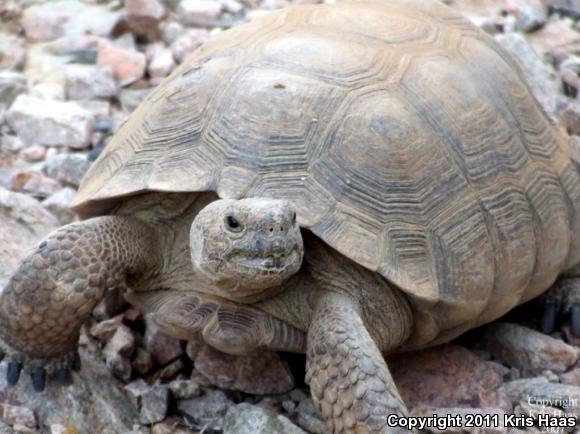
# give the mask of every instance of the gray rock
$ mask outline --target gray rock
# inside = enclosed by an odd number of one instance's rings
[[[160,0],[125,0],[124,4],[125,8],[125,19],[129,27],[135,34],[147,36],[149,40],[155,40],[159,39],[160,35],[159,23],[165,14],[165,8]]]
[[[195,367],[201,373],[213,384],[221,388],[241,391],[254,394],[278,394],[290,391],[294,386],[294,379],[286,361],[282,360],[276,352],[264,352],[245,357],[232,356],[218,351],[205,344],[195,358]]]
[[[549,382],[545,377],[535,377],[533,378],[529,378],[509,381],[500,386],[498,390],[514,405],[518,403],[522,398],[526,389],[532,386],[539,384],[544,384]]]
[[[168,49],[164,48],[159,48],[152,53],[152,57],[147,68],[150,76],[155,79],[160,79],[165,77],[169,75],[172,71],[175,66],[175,61],[174,61],[172,52]]]
[[[37,172],[27,171],[17,171],[11,179],[11,190],[29,193],[34,196],[40,198],[45,198],[61,190],[62,185],[58,182]]]
[[[141,409],[139,419],[141,423],[146,425],[162,421],[165,417],[167,412],[169,400],[168,386],[164,384],[156,383],[147,390],[141,397]]]
[[[34,145],[28,147],[21,150],[20,155],[24,160],[33,162],[45,159],[47,148],[41,145]]]
[[[0,70],[10,71],[11,70],[19,70],[23,67],[25,60],[25,48],[22,39],[10,33],[0,32]]]
[[[523,5],[518,8],[516,14],[516,20],[515,27],[517,31],[524,32],[529,32],[534,31],[542,27],[546,23],[547,19],[545,11],[541,8],[535,5]]]
[[[232,401],[228,399],[225,393],[219,390],[208,390],[203,396],[186,400],[178,401],[178,409],[192,427],[203,432],[208,431],[218,431],[223,429],[223,420],[229,408],[233,405]]]
[[[148,391],[150,387],[144,379],[140,378],[126,385],[125,385],[124,389],[129,399],[133,405],[135,409],[140,410],[141,408],[141,399],[144,394]]]
[[[580,417],[580,407],[578,404],[580,401],[580,387],[576,386],[550,382],[533,384],[526,388],[523,394],[523,401],[533,406],[546,407],[552,407],[561,409],[565,412],[576,417]]]
[[[183,34],[176,38],[170,47],[174,58],[177,63],[181,63],[185,58],[209,39],[209,32],[205,29],[189,29]]]
[[[160,365],[164,365],[180,357],[183,352],[180,340],[169,336],[161,332],[156,324],[148,318],[146,318],[146,329],[144,339],[144,347],[151,355],[154,362]]]
[[[145,72],[146,64],[146,59],[144,54],[138,51],[133,47],[127,44],[127,39],[120,38],[114,42],[106,40],[102,40],[99,44],[97,59],[97,65],[101,67],[107,67],[111,69],[114,77],[121,86],[126,86],[142,78]]]
[[[118,91],[111,67],[100,67],[93,65],[70,65],[66,68],[65,89],[67,99],[72,100],[87,100],[99,98],[107,98],[115,96]]]
[[[26,92],[26,78],[23,73],[8,71],[0,71],[0,113],[10,107],[10,106],[19,94]],[[0,58],[1,60],[1,53]]]
[[[105,358],[107,367],[110,369],[113,375],[122,381],[127,382],[131,380],[131,366],[130,359],[133,353],[135,346],[135,339],[131,330],[127,327],[121,324],[116,330],[112,338],[108,341],[103,350],[103,355]]]
[[[43,172],[48,176],[65,184],[69,184],[78,187],[83,176],[88,170],[90,166],[90,163],[84,155],[69,153],[63,153],[50,158],[46,162],[43,168]]]
[[[142,375],[144,375],[154,366],[153,360],[150,353],[144,349],[140,347],[138,347],[135,352],[135,353],[131,362],[132,367],[138,372]]]
[[[42,206],[56,216],[61,224],[66,224],[70,223],[76,219],[76,213],[69,207],[77,191],[70,187],[65,187],[49,196],[42,202]]]
[[[193,398],[201,395],[201,390],[200,385],[196,382],[192,380],[177,379],[170,382],[168,386],[171,393],[176,400],[181,400]]]
[[[90,335],[101,341],[106,341],[110,340],[115,333],[117,329],[121,326],[123,319],[123,314],[119,314],[111,318],[99,322],[91,327],[89,331]]]
[[[225,417],[223,430],[223,434],[268,434],[272,433],[281,434],[307,434],[303,430],[293,424],[290,420],[283,416],[258,406],[243,403],[230,407]]]
[[[217,24],[223,8],[221,2],[209,0],[182,0],[179,4],[177,11],[179,21],[186,26],[197,27],[215,27]]]
[[[487,328],[483,341],[485,346],[496,358],[509,365],[518,368],[524,373],[538,374],[548,369],[558,373],[565,371],[575,364],[580,356],[580,349],[574,347],[554,338],[528,328],[514,324],[504,323],[497,323]]]
[[[316,410],[312,399],[309,397],[300,401],[296,410],[296,424],[309,432],[317,434],[326,434],[327,430],[326,424]]]
[[[1,416],[3,421],[14,427],[19,426],[25,427],[29,429],[35,429],[37,425],[36,419],[33,411],[26,407],[22,406],[13,405],[5,403],[0,406],[1,412]]]
[[[519,64],[523,71],[530,86],[532,93],[538,100],[548,114],[552,119],[557,120],[557,96],[560,90],[560,84],[554,69],[542,61],[534,49],[522,35],[514,33],[495,35],[496,41],[506,50],[510,53]]]
[[[94,121],[91,114],[74,102],[66,102],[54,100],[46,100],[22,94],[16,98],[6,115],[8,123],[22,141],[28,146],[38,144],[49,146],[66,146],[77,149],[86,148],[89,144]]]

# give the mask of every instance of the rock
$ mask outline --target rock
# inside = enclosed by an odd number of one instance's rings
[[[484,344],[495,357],[505,363],[519,369],[524,373],[540,373],[547,369],[560,373],[574,365],[580,356],[580,349],[571,346],[559,340],[525,327],[514,324],[504,323],[497,323],[488,327],[483,338]]]
[[[178,402],[178,410],[185,418],[188,423],[194,428],[203,431],[215,431],[222,430],[223,426],[223,419],[229,409],[233,404],[221,390],[208,390],[203,396],[181,401]]]
[[[63,1],[48,2],[32,5],[24,10],[21,22],[28,40],[32,42],[41,42],[50,41],[65,36],[80,36],[88,34],[107,36],[111,33],[120,16],[120,12],[103,6],[86,4],[75,0],[61,0]]]
[[[170,382],[168,386],[171,393],[175,399],[180,400],[188,399],[202,395],[200,386],[197,382],[190,380],[178,379]]]
[[[296,424],[309,432],[317,434],[327,434],[327,429],[326,424],[316,410],[313,403],[312,398],[308,397],[300,401],[296,410],[297,415],[295,420]]]
[[[127,382],[131,380],[131,364],[129,360],[133,353],[135,344],[135,340],[131,331],[125,326],[121,324],[116,330],[113,336],[107,343],[103,349],[103,355],[105,358],[107,367],[110,369],[114,376],[122,381]]]
[[[25,61],[25,50],[24,45],[21,39],[15,35],[8,33],[0,32],[0,71],[15,71],[23,68]]]
[[[14,426],[19,425],[31,429],[35,429],[37,425],[36,419],[34,413],[29,408],[21,406],[11,405],[6,403],[0,404],[0,409],[2,420],[10,425]]]
[[[580,417],[580,408],[578,404],[580,401],[580,387],[570,385],[547,382],[541,383],[533,384],[526,388],[522,397],[522,401],[536,407],[551,407],[563,409],[567,413],[576,417]]]
[[[471,434],[490,434],[494,433],[501,434],[506,433],[506,429],[504,423],[504,418],[507,414],[502,409],[496,408],[451,408],[429,407],[421,407],[411,410],[411,417],[429,418],[434,414],[441,418],[454,418],[463,421],[455,426],[450,426],[443,429],[438,429],[438,427],[426,427],[425,432],[432,433],[463,433],[468,432]],[[466,425],[467,417],[478,415],[490,418],[490,423],[483,423],[481,427],[475,426],[466,431]]]
[[[151,78],[156,79],[161,79],[169,75],[172,71],[175,66],[175,61],[174,61],[172,52],[168,49],[162,48],[155,51],[150,62],[148,66],[148,71]]]
[[[166,21],[162,26],[161,33],[162,31],[161,37],[164,43],[168,45],[172,44],[179,37],[184,34],[185,30],[183,26],[179,22],[175,21]]]
[[[168,388],[165,384],[156,383],[147,390],[141,397],[141,409],[139,419],[141,423],[147,425],[158,422],[164,419],[167,412],[169,399]]]
[[[20,153],[21,157],[27,161],[33,162],[40,161],[44,159],[46,154],[46,147],[39,145],[33,145],[23,149]]]
[[[261,407],[252,405],[245,403],[241,403],[230,407],[225,417],[223,430],[223,434],[268,434],[272,433],[281,434],[307,434],[303,430],[294,425],[290,420],[283,416],[267,410]]]
[[[180,357],[183,352],[181,341],[175,338],[166,335],[162,333],[157,325],[150,318],[146,318],[146,328],[144,340],[144,347],[151,355],[154,362],[160,365],[164,365]]]
[[[177,10],[178,20],[186,26],[197,27],[215,27],[217,24],[223,8],[221,2],[209,0],[184,0],[179,3]]]
[[[559,64],[560,74],[564,88],[564,94],[574,99],[578,95],[580,87],[580,57],[573,55],[568,57]]]
[[[560,84],[555,72],[540,59],[532,47],[522,35],[511,33],[510,34],[496,35],[495,38],[498,43],[513,56],[523,70],[530,87],[533,94],[553,120],[557,120],[557,98],[560,88]]]
[[[64,153],[55,156],[47,160],[43,168],[43,172],[48,176],[65,184],[69,184],[78,187],[82,178],[89,168],[91,163],[82,155],[71,153]]]
[[[144,394],[149,390],[150,386],[141,378],[140,378],[124,386],[124,390],[126,391],[128,397],[136,410],[141,410],[141,399]]]
[[[177,63],[181,63],[185,58],[209,39],[209,32],[204,29],[190,29],[177,38],[170,46],[174,58]]]
[[[40,198],[45,198],[61,190],[62,186],[60,183],[37,172],[17,171],[11,179],[11,189],[15,191],[20,191],[32,194],[34,196]]]
[[[6,116],[9,124],[23,142],[28,146],[40,144],[47,146],[65,146],[76,149],[86,148],[89,144],[91,134],[93,126],[93,117],[85,110],[74,102],[65,102],[53,100],[44,100],[21,94],[16,99],[8,111]]]
[[[56,218],[41,206],[37,200],[24,194],[15,193],[0,187],[0,288],[2,288],[24,254],[50,232],[56,228],[59,224]]]
[[[523,5],[517,9],[516,14],[516,21],[515,26],[517,31],[524,32],[531,32],[536,30],[542,27],[546,23],[547,19],[545,11],[541,8],[537,7],[534,5]]]
[[[206,345],[202,338],[198,333],[191,338],[187,342],[185,351],[190,360],[195,361],[198,355],[202,348]]]
[[[108,41],[101,41],[99,44],[97,59],[97,65],[101,67],[107,67],[111,68],[114,77],[123,87],[140,79],[145,74],[146,60],[144,54],[129,48],[123,47]]]
[[[282,360],[276,352],[264,352],[245,357],[232,356],[218,351],[205,344],[195,358],[195,367],[201,373],[213,384],[221,388],[241,391],[254,394],[276,394],[288,392],[294,387],[294,379],[286,361]]]
[[[185,365],[181,359],[176,359],[156,372],[153,376],[153,380],[159,380],[165,382],[170,380],[176,377],[179,372],[182,371]]]
[[[573,369],[559,376],[559,379],[561,383],[580,387],[580,367]]]
[[[133,112],[136,107],[148,96],[152,89],[122,89],[117,96],[121,105],[122,109],[127,113]],[[117,130],[120,125],[116,124],[113,129]]]
[[[513,406],[521,400],[525,390],[534,385],[539,384],[543,384],[549,382],[543,377],[536,377],[532,378],[528,378],[510,381],[503,384],[497,390],[502,393],[510,402]]]
[[[117,92],[117,86],[114,79],[111,67],[100,67],[93,65],[71,65],[66,68],[66,82],[65,84],[66,98],[70,100],[87,100],[99,98],[109,98],[115,96]]]
[[[7,386],[6,379],[7,362],[0,363],[0,404],[19,402],[35,414],[39,426],[44,427],[60,425],[68,428],[67,434],[76,433],[121,433],[129,430],[137,420],[137,414],[125,394],[121,392],[102,363],[93,356],[96,349],[92,348],[90,353],[81,347],[81,355],[83,367],[79,373],[73,373],[73,384],[65,388],[59,386],[54,382],[47,382],[47,387],[43,393],[34,392],[30,379],[24,375],[16,386]]]
[[[154,364],[151,356],[149,352],[142,348],[138,347],[135,352],[134,356],[131,362],[133,368],[142,375],[144,375],[151,370]]]
[[[121,326],[123,320],[123,316],[124,315],[120,314],[108,319],[100,322],[92,326],[89,331],[90,335],[97,339],[101,341],[106,341],[110,340],[115,333],[117,329]]]
[[[159,25],[161,20],[165,14],[165,8],[159,0],[125,0],[125,19],[129,27],[135,34],[147,36],[148,40],[156,40],[160,38],[160,33]]]
[[[572,22],[569,20],[549,20],[542,28],[537,31],[527,35],[527,39],[534,48],[541,59],[546,59],[547,55],[557,50],[562,50],[571,53],[576,53],[580,52],[580,34],[576,30],[572,28]]]
[[[480,359],[465,348],[448,344],[420,351],[391,356],[389,364],[391,372],[403,399],[410,407],[421,405],[425,406],[446,407],[477,406],[482,395],[498,387],[501,383],[501,377],[493,367]]]
[[[70,187],[65,187],[46,198],[42,203],[42,206],[56,216],[61,224],[67,224],[72,222],[76,217],[76,213],[69,207],[77,191]]]
[[[18,72],[6,71],[0,71],[0,113],[9,108],[18,95],[24,93],[26,90],[26,78],[24,74]],[[0,62],[1,60],[1,53],[0,55]]]

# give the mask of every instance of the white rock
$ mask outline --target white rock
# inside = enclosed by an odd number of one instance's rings
[[[0,112],[8,108],[19,94],[26,92],[26,78],[22,73],[7,71],[0,71]],[[0,60],[2,55],[0,54]]]
[[[76,190],[70,187],[65,187],[50,196],[42,202],[42,206],[56,216],[61,224],[67,224],[71,222],[75,219],[76,215],[70,208],[70,204],[72,201],[76,194]]]
[[[9,33],[0,32],[0,70],[18,70],[24,65],[25,59],[25,49],[21,38]]]
[[[70,100],[87,100],[99,98],[106,98],[113,97],[117,91],[117,86],[114,79],[111,67],[107,66],[100,67],[92,65],[71,65],[66,68],[66,97]]]
[[[114,43],[107,41],[100,41],[98,51],[97,64],[102,67],[110,67],[114,77],[122,86],[130,84],[141,78],[145,74],[146,60],[145,55],[129,47],[125,47],[122,43],[124,40],[118,41]]]
[[[155,51],[151,60],[149,64],[148,69],[149,73],[152,78],[163,78],[169,75],[172,71],[175,66],[175,61],[174,61],[172,52],[169,49],[163,48]]]
[[[177,38],[171,45],[171,48],[175,61],[180,64],[187,56],[209,39],[209,32],[204,29],[189,29],[186,33]]]
[[[76,149],[86,148],[89,144],[93,126],[94,120],[91,114],[74,102],[64,102],[52,100],[45,100],[22,94],[18,96],[7,113],[7,121],[18,136],[26,145],[65,146]]]
[[[187,26],[200,27],[212,27],[216,25],[223,8],[221,2],[210,0],[185,0],[179,3],[177,11],[178,17],[181,23]]]
[[[307,433],[295,425],[287,418],[274,412],[258,406],[243,403],[230,407],[225,417],[223,431],[224,434],[268,434],[272,433],[283,434],[305,434]]]

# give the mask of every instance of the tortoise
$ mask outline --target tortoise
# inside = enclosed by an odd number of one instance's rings
[[[580,257],[580,169],[564,133],[553,124],[533,97],[517,64],[488,36],[445,5],[435,1],[373,0],[326,5],[302,5],[275,12],[222,33],[193,53],[133,112],[83,179],[73,207],[87,220],[67,225],[51,234],[23,259],[0,297],[0,345],[9,356],[8,381],[14,385],[25,367],[37,391],[45,388],[47,368],[62,385],[71,382],[70,368],[78,367],[77,342],[81,325],[108,291],[122,288],[128,301],[150,314],[165,333],[185,340],[200,332],[206,342],[224,352],[243,355],[258,350],[281,350],[307,353],[306,379],[315,403],[332,432],[380,433],[405,431],[397,421],[407,413],[382,354],[428,347],[451,340],[470,328],[489,322],[549,289],[559,276],[567,275],[565,299],[574,300]]]

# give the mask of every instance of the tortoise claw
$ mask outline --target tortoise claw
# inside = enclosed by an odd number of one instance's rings
[[[20,377],[21,372],[23,367],[22,359],[16,355],[12,357],[12,358],[8,365],[6,377],[8,384],[12,386],[16,385]]]
[[[580,304],[576,303],[574,303],[571,307],[570,311],[571,325],[571,330],[574,337],[580,337]]]
[[[36,367],[32,369],[31,376],[33,387],[36,392],[41,392],[44,390],[46,382],[46,373],[44,367]]]
[[[59,385],[64,386],[68,386],[72,384],[72,379],[70,371],[68,368],[67,368],[60,367],[55,370],[54,375],[56,381]]]
[[[544,306],[543,314],[541,322],[541,329],[543,333],[547,334],[551,334],[555,330],[556,322],[557,311],[557,307],[556,303],[552,302],[547,302]]]

